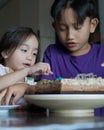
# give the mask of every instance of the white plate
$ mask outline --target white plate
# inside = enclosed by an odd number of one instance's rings
[[[56,111],[68,111],[70,110],[72,114],[73,109],[74,110],[78,110],[82,112],[82,110],[88,111],[91,110],[90,112],[93,112],[91,111],[95,109],[93,108],[98,108],[104,106],[104,94],[49,94],[51,95],[47,94],[48,95],[44,94],[39,94],[41,95],[25,95],[25,99],[29,102],[38,106],[45,108],[50,109],[50,110],[55,112]]]
[[[7,112],[11,109],[15,109],[21,105],[9,105],[5,106],[7,105],[3,105],[1,106],[0,107],[0,113],[4,112],[2,113]]]

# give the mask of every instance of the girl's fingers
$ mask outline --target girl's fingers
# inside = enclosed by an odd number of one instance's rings
[[[8,105],[9,103],[12,104],[11,98],[12,96],[12,92],[8,90],[7,94],[5,96],[5,104]]]
[[[17,102],[18,104],[18,102],[21,97],[21,96],[17,94],[14,98],[13,97],[12,103],[14,106]]]
[[[5,103],[4,98],[5,100],[5,96],[7,92],[7,89],[4,89],[4,90],[0,92],[0,105],[4,104]]]
[[[45,75],[53,74],[53,72],[52,72],[49,64],[40,62],[41,63],[37,63],[35,66],[31,67],[31,74],[39,75],[40,74],[47,74]]]

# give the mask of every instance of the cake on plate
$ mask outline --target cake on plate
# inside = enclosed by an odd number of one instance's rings
[[[63,78],[59,77],[58,79],[54,80],[41,80],[37,82],[36,87],[36,93],[39,94],[49,94],[49,93],[51,94],[68,93],[66,94],[71,93],[104,93],[104,78],[99,77],[89,76],[78,75],[77,77],[73,78]]]

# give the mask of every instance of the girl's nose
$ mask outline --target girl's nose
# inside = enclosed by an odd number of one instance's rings
[[[28,54],[27,57],[28,60],[32,60],[32,54]]]
[[[72,29],[69,29],[67,30],[66,39],[72,41],[74,39],[73,34],[73,33]]]

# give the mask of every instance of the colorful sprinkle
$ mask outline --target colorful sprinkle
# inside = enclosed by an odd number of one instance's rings
[[[58,81],[60,81],[64,78],[60,77],[59,77],[55,80]]]

